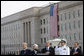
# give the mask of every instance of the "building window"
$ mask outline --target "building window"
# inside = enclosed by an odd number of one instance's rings
[[[49,39],[49,37],[47,37],[47,42]]]
[[[45,27],[44,29],[44,35],[46,32]]]
[[[60,31],[60,28],[59,30],[60,26],[58,24],[58,29],[56,30]]]
[[[4,27],[4,31],[6,31],[6,27]]]
[[[78,17],[80,17],[80,10],[78,10]]]
[[[64,33],[62,36],[62,40],[64,37]]]
[[[48,33],[48,26],[47,28],[47,35]]]
[[[4,26],[3,28],[3,33],[4,31]]]
[[[60,14],[60,19],[62,22],[62,14]]]
[[[57,20],[59,23],[59,15],[57,15]]]
[[[66,19],[66,13],[64,13],[65,17],[65,21]]]
[[[73,18],[75,18],[75,11],[73,11]]]
[[[74,30],[76,28],[75,21],[73,21]]]
[[[62,36],[62,40],[64,37],[64,33]]]
[[[67,32],[67,26],[65,22],[65,29]]]
[[[1,32],[3,32],[3,28],[1,28]]]
[[[17,23],[17,30],[19,26]]]
[[[61,25],[59,25],[59,31],[61,31]]]
[[[70,39],[71,41],[71,35],[69,35]]]
[[[69,13],[69,20],[71,18],[70,11]]]
[[[2,33],[4,30],[4,28],[2,28]]]
[[[74,40],[76,40],[76,33],[74,33]]]
[[[14,25],[14,30],[16,30],[16,25]]]
[[[49,18],[46,19],[48,25],[48,20],[47,19]]]
[[[65,39],[67,39],[67,33],[65,36]]]
[[[16,31],[18,29],[18,25],[16,23]]]
[[[41,22],[40,22],[42,26],[42,21],[43,20],[40,20]]]
[[[20,29],[20,24],[18,24],[18,29]]]
[[[79,40],[81,40],[80,33],[79,31]]]
[[[43,23],[45,24],[45,19],[43,19]]]
[[[61,24],[61,31],[63,31],[63,24]]]
[[[42,33],[42,27],[41,29],[41,35]]]
[[[6,26],[6,30],[7,32],[7,28]]]
[[[46,43],[46,38],[44,38],[44,43]]]
[[[69,28],[71,31],[71,25],[69,21]]]
[[[1,29],[1,34],[2,32],[2,27]]]
[[[41,37],[41,42],[43,45],[43,39]]]
[[[6,25],[6,31],[8,31],[8,27]]]
[[[80,29],[80,20],[78,20],[78,26]]]
[[[60,38],[62,38],[62,35],[60,35]]]

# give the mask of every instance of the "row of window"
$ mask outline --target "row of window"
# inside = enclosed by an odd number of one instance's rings
[[[41,25],[48,23],[48,20],[46,19],[41,19],[40,21]]]
[[[0,42],[5,45],[6,43],[7,45],[10,44],[10,45],[13,44],[18,44],[22,42],[16,39],[11,40],[9,39],[8,39]]]
[[[41,34],[45,33],[43,34],[48,33],[48,26],[47,28],[43,27],[45,28],[41,28],[41,32],[40,30]]]
[[[72,11],[67,13],[61,14],[59,16],[59,20],[61,21],[73,18],[80,17],[80,10],[76,10],[78,11]]]
[[[73,17],[73,18],[77,17],[77,16],[80,17],[80,10],[74,11],[73,12],[68,12],[68,13],[61,14],[59,16],[59,18],[61,22],[64,19],[67,20],[67,19],[71,19]],[[42,19],[40,20],[41,26],[42,24],[48,23],[48,20],[47,19]],[[76,15],[78,15],[76,16]]]
[[[65,28],[66,32],[68,29],[72,30],[72,28],[75,29],[78,27],[79,29],[81,27],[81,23],[79,19],[76,23],[76,21],[73,21],[71,24],[71,22],[63,24],[60,25],[60,29],[62,32]],[[44,32],[44,35],[47,31],[48,34],[48,28],[43,27],[45,28],[42,29],[41,27],[41,34],[43,34]],[[77,24],[77,25],[76,26],[76,24]]]
[[[43,43],[41,44],[46,43],[47,39],[45,38],[41,38],[41,43]]]
[[[80,31],[79,33],[67,34],[59,36],[62,38],[73,40],[71,39],[77,40],[78,37],[78,40],[81,40],[82,37],[83,39],[82,34]]]
[[[77,21],[70,22],[63,24],[60,25],[60,30],[63,31],[64,31],[64,28],[67,32],[68,29],[72,30],[72,28],[75,29],[78,27],[79,29],[81,26],[81,21],[79,20]]]
[[[15,24],[13,25],[7,26],[9,25],[3,26],[1,28],[1,32],[11,31],[20,29],[20,25],[19,24]]]
[[[10,39],[8,38],[12,39],[10,38],[16,38],[20,37],[20,32],[14,32],[10,33],[4,33],[6,34],[2,33],[1,38],[2,39]]]

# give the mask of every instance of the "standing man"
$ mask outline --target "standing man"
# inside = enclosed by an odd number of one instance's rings
[[[70,49],[67,45],[66,47],[66,40],[62,39],[64,40],[61,40],[60,44],[61,42],[61,47],[59,47],[59,55],[70,55]]]
[[[23,43],[23,50],[21,50],[20,55],[31,55],[31,50],[29,49],[27,49],[27,43]]]
[[[46,54],[47,55],[54,55],[55,53],[54,48],[52,47],[50,47],[50,42],[46,42],[46,47],[41,50],[41,52]]]
[[[60,54],[61,42],[59,42],[57,46],[55,48],[55,55],[60,55]]]
[[[74,47],[71,51],[71,55],[81,55],[81,49],[79,48],[79,44],[80,43],[76,42],[74,43]]]
[[[38,46],[39,45],[35,44],[33,45],[33,49],[32,53],[31,51],[32,55],[36,55],[41,52],[38,50]]]

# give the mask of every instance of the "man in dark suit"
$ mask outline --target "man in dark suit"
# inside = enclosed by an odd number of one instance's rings
[[[55,52],[53,47],[50,47],[50,43],[48,42],[46,42],[46,47],[41,50],[41,52],[46,54],[47,55],[55,55]]]
[[[71,55],[81,55],[81,50],[78,46],[80,45],[78,44],[80,43],[76,42],[74,43],[74,47],[71,51]]]
[[[33,49],[32,53],[31,51],[32,55],[36,55],[41,52],[39,50],[38,47],[38,46],[39,45],[35,44],[33,45]]]
[[[21,50],[20,55],[31,55],[31,50],[29,49],[27,49],[27,43],[23,43],[23,50]]]

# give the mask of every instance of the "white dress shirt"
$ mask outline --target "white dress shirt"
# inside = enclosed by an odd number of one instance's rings
[[[75,49],[75,53],[76,51],[78,47],[76,47]]]
[[[45,48],[47,49],[45,50],[49,50],[49,46]]]

